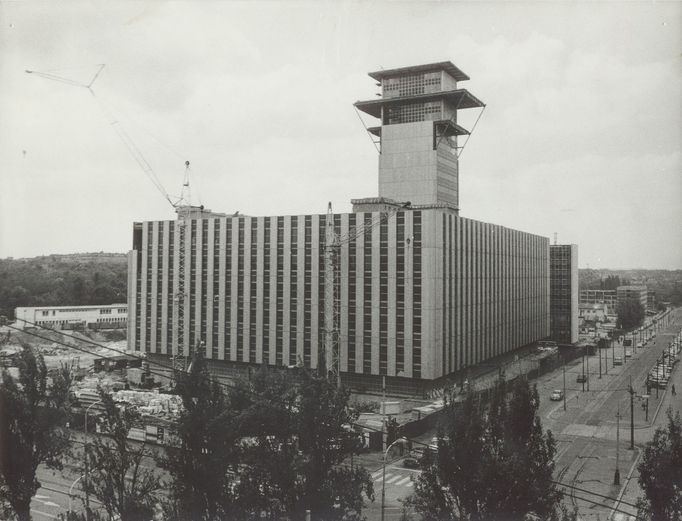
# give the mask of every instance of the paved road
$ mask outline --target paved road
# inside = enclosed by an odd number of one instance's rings
[[[537,383],[541,398],[540,412],[544,428],[549,429],[555,434],[558,444],[555,480],[565,484],[568,503],[577,506],[582,519],[625,519],[636,512],[634,505],[641,492],[636,487],[636,464],[644,444],[650,440],[656,427],[665,424],[665,410],[670,406],[675,410],[680,410],[681,403],[677,397],[671,397],[668,390],[660,390],[658,400],[654,389],[650,394],[648,420],[641,396],[646,394],[646,376],[670,341],[681,329],[682,310],[676,310],[670,325],[658,333],[656,338],[643,348],[636,350],[623,366],[613,366],[610,352],[608,373],[599,378],[598,355],[590,356],[589,391],[583,392],[582,385],[576,382],[576,376],[582,372],[582,360],[575,361],[566,367],[567,406],[565,412],[563,403],[549,401],[550,390],[563,388],[563,372],[559,370],[540,378]],[[677,366],[670,382],[680,388],[681,372]],[[631,383],[635,392],[631,431],[630,397],[629,390]],[[617,456],[620,475],[620,485],[613,485]],[[631,432],[634,434],[634,450],[630,450]],[[614,505],[623,512],[613,512]],[[622,495],[621,502],[615,501]]]
[[[618,343],[613,349],[603,350],[601,378],[599,368],[599,355],[587,356],[585,370],[581,358],[566,365],[566,411],[563,402],[550,401],[549,397],[553,389],[563,389],[564,373],[562,368],[542,376],[536,382],[540,396],[539,412],[545,429],[551,430],[557,440],[556,481],[564,483],[567,503],[578,507],[581,519],[588,520],[627,519],[627,515],[613,510],[614,506],[625,513],[635,513],[634,503],[641,494],[637,486],[636,464],[641,447],[652,438],[656,427],[665,424],[665,411],[670,406],[675,410],[682,410],[682,393],[672,399],[668,390],[660,390],[658,399],[654,389],[650,392],[648,416],[641,405],[645,401],[637,397],[646,394],[646,376],[670,341],[682,328],[682,309],[677,309],[670,326],[658,332],[656,338],[645,347],[633,350],[633,357],[625,359],[623,345]],[[412,471],[401,468],[399,459],[387,467],[385,519],[399,519],[402,512],[401,500],[410,495],[414,489],[405,479]],[[381,490],[381,460],[378,456],[366,466],[373,472],[376,500],[364,511],[369,520],[380,520]],[[631,382],[636,394],[634,401],[634,432],[635,450],[630,450],[630,386]],[[621,478],[620,486],[612,485],[616,463],[616,438],[619,429],[618,453]],[[677,388],[682,390],[682,371],[677,366],[670,383],[675,382]],[[575,380],[583,372],[588,374],[589,382],[584,387]],[[625,360],[624,365],[613,366],[614,355]],[[428,441],[432,432],[420,437],[420,441]],[[620,422],[615,416],[620,409]],[[389,474],[396,479],[388,479]]]

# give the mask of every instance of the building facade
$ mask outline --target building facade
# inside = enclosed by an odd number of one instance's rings
[[[128,304],[111,304],[113,305],[84,306],[20,307],[15,309],[16,327],[22,329],[33,327],[49,327],[55,329],[72,329],[78,327],[87,327],[101,329],[127,328]]]
[[[327,222],[338,239],[334,273],[338,330],[338,362],[342,380],[356,389],[379,390],[385,380],[388,391],[419,392],[457,372],[550,335],[550,263],[548,238],[458,216],[457,135],[469,132],[456,124],[456,109],[483,105],[465,90],[456,88],[456,82],[466,78],[450,62],[370,74],[382,84],[383,99],[355,103],[358,108],[381,119],[381,126],[368,129],[381,140],[379,197],[354,200],[352,213],[254,217],[217,215],[201,209],[173,220],[135,223],[129,263],[129,348],[149,353],[150,360],[169,360],[176,355],[189,356],[192,349],[202,349],[211,370],[226,377],[257,365],[318,367],[325,356],[325,251]]]
[[[615,313],[617,304],[617,299],[616,290],[589,290],[580,290],[580,305],[605,304],[608,306],[608,313]]]
[[[627,300],[639,302],[645,311],[647,309],[648,291],[646,286],[619,286],[616,291],[617,297],[617,302],[620,303],[627,301]]]
[[[551,338],[557,342],[565,344],[572,344],[578,341],[579,310],[578,285],[578,246],[572,245],[549,245],[550,263],[550,320]]]

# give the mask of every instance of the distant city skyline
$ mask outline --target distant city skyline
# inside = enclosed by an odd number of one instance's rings
[[[112,128],[112,120],[129,135],[169,193],[179,196],[186,159],[191,162],[194,201],[219,212],[264,215],[324,213],[329,200],[337,212],[350,211],[350,198],[376,196],[378,156],[351,104],[375,95],[365,71],[450,60],[472,78],[463,85],[488,104],[460,160],[460,215],[538,234],[563,244],[578,243],[580,269],[682,269],[682,204],[682,76],[678,65],[682,38],[682,3],[607,2],[603,3],[313,3],[167,2],[100,4],[73,2],[61,4],[4,2],[0,4],[0,177],[0,258],[87,252],[125,252],[131,248],[131,222],[174,218],[173,209],[153,186]],[[90,81],[100,63],[107,63],[94,85],[95,98],[85,89],[26,74],[24,70],[49,71],[80,83]]]

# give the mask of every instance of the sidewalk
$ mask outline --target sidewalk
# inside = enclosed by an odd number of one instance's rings
[[[682,371],[680,368],[681,362],[675,366],[667,387],[663,392],[657,409],[654,414],[653,423],[644,429],[638,443],[644,444],[653,439],[656,428],[666,428],[668,420],[667,413],[670,409],[673,415],[679,412],[682,414],[682,396],[679,391],[682,390]],[[638,474],[636,467],[639,462],[639,458],[643,452],[642,449],[638,449],[637,457],[633,465],[631,475],[624,485],[622,492],[621,500],[628,503],[635,503],[643,494],[638,482]],[[673,383],[678,392],[674,396],[671,391]],[[612,519],[616,520],[620,518],[614,515]]]

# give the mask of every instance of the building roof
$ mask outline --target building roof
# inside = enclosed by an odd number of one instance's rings
[[[468,130],[455,123],[450,120],[437,120],[433,123],[439,126],[439,131],[447,136],[466,135],[471,134]],[[367,131],[381,138],[382,128],[383,127],[379,126],[367,128]]]
[[[470,78],[450,61],[432,63],[384,70],[367,73],[370,77],[380,82],[383,78],[394,77],[402,75],[407,75],[438,70],[443,70],[451,76],[457,81],[469,80]]]
[[[424,102],[443,99],[455,105],[458,109],[462,109],[480,107],[485,107],[484,103],[470,93],[465,89],[458,89],[454,90],[434,92],[415,95],[387,98],[381,98],[373,100],[361,101],[354,103],[355,107],[372,116],[378,118],[381,116],[381,106],[403,105],[406,102]]]

